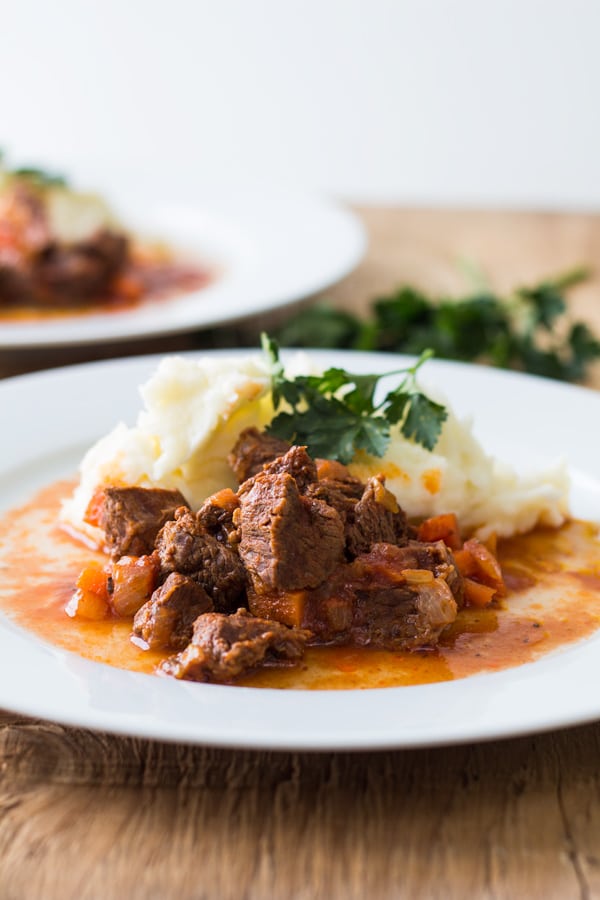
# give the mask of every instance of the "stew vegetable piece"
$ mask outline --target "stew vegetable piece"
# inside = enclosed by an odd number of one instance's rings
[[[94,496],[87,519],[102,528],[111,561],[103,569],[95,565],[81,573],[68,614],[91,618],[111,615],[132,616],[132,639],[137,646],[172,653],[159,665],[159,674],[195,681],[227,682],[260,665],[297,664],[307,643],[403,650],[434,646],[464,604],[487,605],[505,592],[502,574],[492,549],[473,539],[463,542],[455,516],[449,514],[412,525],[380,475],[362,484],[341,462],[313,459],[306,450],[251,428],[242,432],[228,459],[241,484],[236,492],[226,488],[211,497],[194,513],[178,491],[111,486]]]

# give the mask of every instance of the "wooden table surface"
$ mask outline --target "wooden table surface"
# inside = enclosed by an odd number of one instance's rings
[[[303,898],[587,898],[600,896],[600,724],[506,741],[447,748],[391,752],[320,754],[245,752],[171,745],[106,735],[0,712],[0,900],[72,898]],[[488,273],[492,284],[503,289],[584,263],[594,266],[600,259],[600,218],[584,215],[360,209],[371,239],[364,264],[329,294],[339,305],[364,310],[370,298],[406,281],[441,290],[463,289],[459,260],[473,260]],[[257,328],[254,322],[224,330],[142,343],[47,353],[1,353],[0,376],[110,355],[178,350],[233,341]],[[573,309],[600,330],[600,284],[595,280],[574,293]],[[589,382],[600,388],[597,370]]]

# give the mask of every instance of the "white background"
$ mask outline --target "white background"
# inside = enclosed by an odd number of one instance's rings
[[[184,191],[203,180],[260,177],[325,191],[346,199],[447,205],[597,208],[600,204],[600,4],[597,0],[301,0],[53,0],[0,0],[0,141],[14,162],[50,163],[96,183],[112,178]]]

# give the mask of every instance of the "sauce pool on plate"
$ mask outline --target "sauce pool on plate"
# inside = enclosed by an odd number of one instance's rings
[[[406,652],[397,652],[348,647],[309,647],[301,663],[293,665],[269,665],[238,678],[235,683],[255,687],[321,689],[377,688],[432,683],[462,678],[473,674],[496,671],[533,661],[546,653],[590,636],[600,625],[600,545],[598,525],[572,519],[559,529],[540,529],[499,543],[498,552],[508,590],[500,604],[487,609],[464,609],[443,635],[437,648]],[[57,524],[61,501],[74,486],[68,482],[58,482],[42,491],[28,503],[4,516],[0,523],[0,610],[16,623],[46,641],[91,660],[134,671],[152,673],[167,653],[142,650],[130,642],[131,619],[109,618],[97,622],[69,618],[65,611],[81,568],[92,559],[107,559],[75,540]]]

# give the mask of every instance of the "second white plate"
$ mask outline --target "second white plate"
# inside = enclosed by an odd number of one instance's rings
[[[166,300],[146,303],[130,311],[104,312],[20,322],[0,322],[0,349],[73,345],[141,338],[205,328],[262,313],[303,299],[330,287],[354,268],[362,257],[366,244],[364,228],[355,215],[335,202],[287,189],[230,186],[196,191],[193,205],[152,205],[137,200],[115,205],[125,226],[134,233],[151,234],[214,268],[219,274],[207,287]]]

